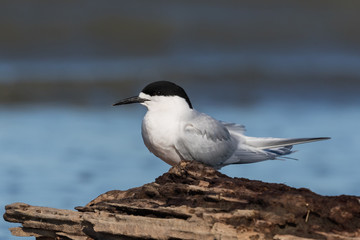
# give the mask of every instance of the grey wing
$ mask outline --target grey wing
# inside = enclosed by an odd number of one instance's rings
[[[268,149],[264,149],[264,150],[251,146],[245,144],[241,144],[237,149],[233,155],[223,163],[223,166],[231,164],[242,164],[253,163],[262,161],[275,159],[280,156],[289,154],[292,152],[291,149],[292,146],[288,146],[280,148]]]
[[[242,135],[245,133],[246,129],[244,125],[237,124],[235,123],[231,123],[220,121],[228,130],[231,134]]]
[[[220,122],[205,114],[194,111],[193,115],[190,120],[185,123],[182,127],[180,136],[175,147],[184,160],[193,160],[205,163],[214,167],[220,167],[224,161],[231,157],[235,151],[237,146],[237,140],[233,138],[226,127]]]

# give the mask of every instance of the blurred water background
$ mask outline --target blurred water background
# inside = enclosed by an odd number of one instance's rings
[[[68,209],[85,204],[100,194],[113,189],[126,189],[150,182],[168,170],[169,166],[148,152],[141,139],[140,126],[145,109],[141,106],[110,107],[116,100],[135,95],[148,83],[159,80],[174,81],[186,89],[196,109],[207,113],[220,120],[247,125],[247,135],[282,137],[315,137],[330,136],[333,140],[296,146],[297,152],[291,156],[300,160],[270,161],[247,165],[227,166],[221,172],[233,176],[287,184],[294,187],[306,187],[320,194],[331,195],[347,194],[360,195],[360,161],[358,151],[360,144],[360,27],[360,2],[356,1],[193,1],[54,1],[2,0],[0,6],[0,214],[4,214],[4,205],[16,202]],[[0,239],[13,239],[6,228],[17,226],[0,220]]]

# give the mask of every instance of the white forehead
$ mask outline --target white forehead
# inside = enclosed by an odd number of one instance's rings
[[[142,98],[149,99],[150,101],[151,97],[151,96],[142,92],[140,92],[139,97]]]

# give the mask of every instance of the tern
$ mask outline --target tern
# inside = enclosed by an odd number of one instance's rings
[[[280,159],[285,156],[294,152],[292,149],[293,145],[329,139],[328,137],[306,138],[272,138],[252,137],[244,135],[245,127],[242,125],[220,121],[206,114],[197,111],[193,108],[189,98],[183,88],[169,81],[158,81],[149,84],[142,90],[138,96],[130,97],[113,104],[113,106],[136,103],[146,106],[148,110],[142,122],[142,137],[145,145],[153,154],[167,163],[173,166],[183,160],[200,162],[218,169],[231,164],[240,164],[253,163],[268,160]]]

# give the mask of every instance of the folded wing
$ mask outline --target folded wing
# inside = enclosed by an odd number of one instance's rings
[[[233,155],[236,149],[238,144],[235,138],[231,135],[226,127],[220,122],[205,114],[194,111],[194,115],[190,118],[190,121],[185,122],[181,130],[181,136],[174,147],[184,160],[193,160],[205,163],[206,164],[218,168],[223,165],[221,164]]]

